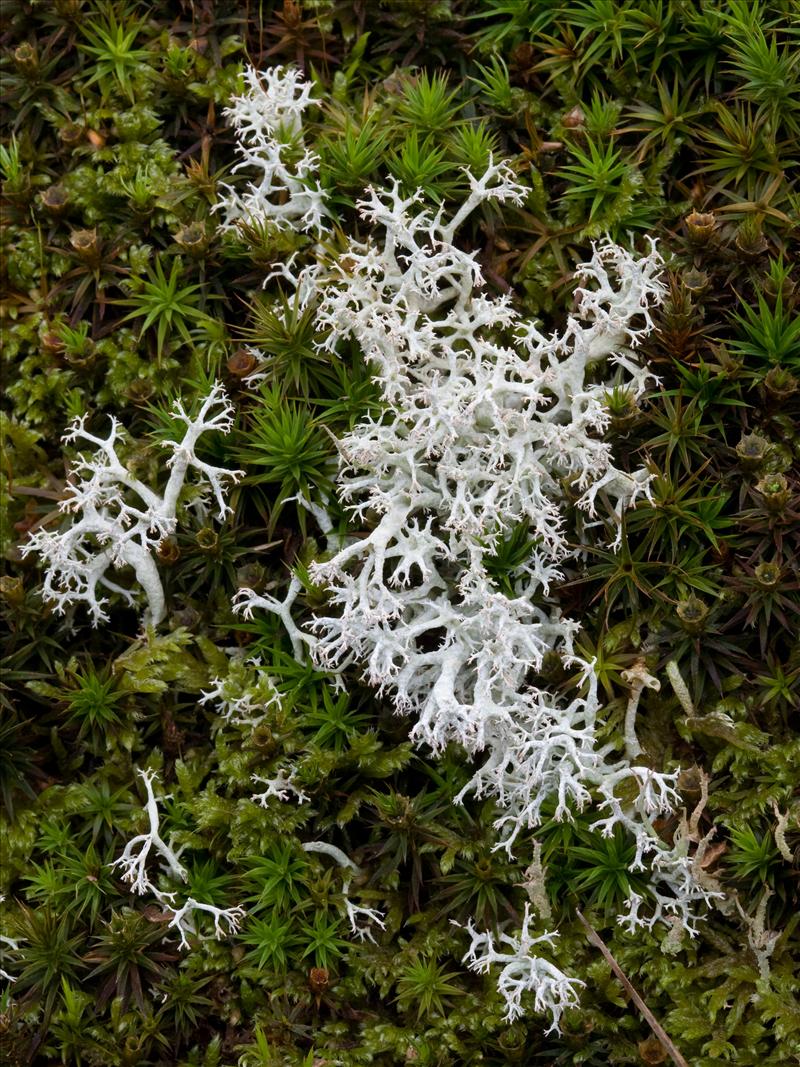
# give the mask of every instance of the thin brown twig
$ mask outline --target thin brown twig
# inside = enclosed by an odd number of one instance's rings
[[[579,920],[586,930],[588,938],[591,944],[598,948],[642,1015],[677,1067],[689,1067],[689,1065],[626,976],[601,937],[586,919],[577,907],[575,911]]]

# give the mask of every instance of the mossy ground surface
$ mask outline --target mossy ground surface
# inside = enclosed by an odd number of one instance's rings
[[[800,141],[800,7],[792,0],[266,0],[262,1],[4,0],[1,320],[4,368],[2,494],[4,662],[0,700],[0,787],[3,802],[0,925],[6,982],[0,995],[0,1047],[8,1064],[120,1065],[423,1064],[660,1064],[668,1058],[574,915],[579,906],[692,1067],[800,1063],[798,924],[800,741],[800,361],[797,158]],[[614,921],[630,882],[628,842],[591,833],[589,815],[539,830],[558,965],[588,983],[559,1037],[533,1014],[509,1027],[492,979],[465,970],[463,922],[518,924],[533,843],[519,841],[515,862],[493,850],[492,804],[451,802],[469,775],[457,750],[436,762],[408,744],[408,724],[350,675],[344,695],[324,676],[296,664],[276,618],[245,624],[229,606],[238,586],[282,590],[290,568],[314,558],[319,530],[290,497],[326,493],[336,470],[333,440],[375,402],[368,369],[356,348],[322,360],[314,346],[315,326],[265,274],[309,239],[263,227],[222,234],[214,205],[236,159],[223,115],[245,65],[299,64],[318,85],[308,128],[336,224],[331,243],[363,230],[354,206],[363,187],[395,178],[446,206],[464,196],[463,167],[505,156],[530,191],[524,206],[484,212],[459,237],[478,252],[487,284],[552,329],[570,308],[573,269],[602,234],[635,248],[653,234],[665,258],[669,295],[642,350],[660,380],[639,405],[619,390],[608,395],[617,460],[654,471],[654,498],[627,514],[619,552],[596,548],[573,563],[555,598],[583,626],[579,648],[595,661],[606,697],[601,739],[620,742],[629,691],[622,674],[643,656],[662,688],[643,695],[637,726],[646,761],[658,769],[684,768],[680,787],[698,837],[716,831],[703,863],[727,896],[691,941],[664,927],[628,936]],[[228,522],[205,528],[191,507],[159,556],[171,614],[157,632],[141,635],[136,613],[114,603],[109,624],[93,631],[81,607],[61,618],[40,598],[41,568],[18,548],[37,524],[54,522],[67,471],[60,437],[71,418],[88,412],[98,430],[115,414],[129,430],[128,459],[145,478],[157,478],[166,411],[177,394],[189,401],[221,377],[238,410],[234,432],[207,443],[209,461],[247,469]],[[143,825],[140,767],[160,773],[164,830],[182,847],[193,897],[248,909],[240,934],[179,951],[153,901],[132,896],[109,865]],[[236,648],[261,659],[283,695],[258,728],[226,724],[201,698]],[[359,863],[358,900],[387,914],[375,943],[354,943],[342,918],[343,872],[300,842],[332,841]],[[253,804],[251,777],[292,761],[310,802]],[[243,387],[253,343],[269,356],[267,379],[256,392]],[[522,530],[496,559],[498,586],[527,544]],[[548,681],[568,695],[578,683],[555,663]],[[666,675],[670,661],[689,689],[689,713]],[[305,612],[322,603],[323,590],[308,590]]]

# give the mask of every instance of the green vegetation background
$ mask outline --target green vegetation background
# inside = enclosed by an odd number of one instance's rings
[[[17,978],[0,992],[0,1042],[6,1064],[124,1065],[421,1064],[660,1064],[667,1057],[574,916],[579,905],[692,1067],[800,1063],[800,1008],[797,1003],[800,743],[800,479],[797,154],[800,141],[800,10],[794,0],[237,0],[5,0],[2,45],[2,318],[4,365],[2,496],[4,663],[0,701],[0,785],[4,809],[0,882],[4,969]],[[566,613],[582,622],[581,650],[595,658],[607,701],[602,737],[619,742],[628,691],[621,674],[642,655],[663,686],[644,696],[637,726],[647,762],[685,768],[680,787],[699,836],[717,831],[703,863],[728,895],[692,942],[665,928],[627,936],[614,921],[630,882],[630,843],[591,834],[588,816],[540,830],[559,965],[589,983],[559,1038],[533,1014],[509,1027],[493,984],[460,965],[466,938],[450,922],[518,923],[532,847],[521,842],[516,863],[492,850],[491,805],[451,803],[467,772],[457,751],[435,765],[409,747],[406,723],[352,678],[346,695],[295,663],[277,621],[242,624],[229,610],[236,587],[283,588],[290,568],[314,557],[316,526],[288,498],[327,489],[336,466],[332,439],[375,401],[367,370],[356,350],[320,358],[312,319],[263,276],[307,239],[262,228],[221,235],[213,207],[235,159],[222,112],[245,64],[298,63],[319,85],[309,128],[342,241],[362,229],[353,206],[365,184],[395,177],[446,205],[460,200],[464,165],[480,168],[490,152],[510,158],[530,192],[524,208],[484,214],[461,239],[479,253],[487,283],[552,328],[570,306],[571,272],[600,234],[634,245],[654,234],[668,263],[669,295],[643,353],[661,380],[640,406],[619,389],[608,394],[619,458],[655,471],[654,499],[627,515],[620,552],[592,550],[556,594]],[[188,508],[176,538],[159,552],[172,614],[156,635],[139,636],[136,615],[120,606],[97,632],[80,610],[60,619],[40,600],[40,569],[17,548],[37,523],[53,523],[66,476],[60,435],[71,417],[88,411],[99,429],[113,413],[131,430],[129,461],[154,478],[170,398],[198,394],[213,376],[222,376],[239,412],[235,432],[207,445],[216,461],[247,468],[229,523],[204,530]],[[142,795],[134,767],[160,769],[165,829],[182,845],[195,898],[248,908],[241,935],[178,952],[157,906],[130,895],[108,864],[142,825]],[[237,646],[261,657],[284,697],[257,730],[223,724],[198,698]],[[333,841],[360,863],[359,900],[389,913],[377,944],[353,944],[342,918],[342,872],[299,847],[310,838]],[[249,779],[291,759],[311,803],[255,806]],[[519,529],[496,557],[497,584],[529,548]],[[255,394],[240,385],[253,366],[249,343],[268,355],[267,380]],[[675,660],[694,704],[687,715],[664,673]],[[554,663],[549,682],[566,693],[577,683]]]

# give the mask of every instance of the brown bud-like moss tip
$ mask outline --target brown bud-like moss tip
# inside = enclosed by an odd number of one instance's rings
[[[96,353],[94,341],[90,338],[86,338],[79,347],[75,347],[71,348],[65,345],[63,349],[63,357],[65,362],[69,365],[76,368],[84,367],[90,365],[93,361]]]
[[[638,1051],[643,1063],[649,1065],[658,1065],[666,1062],[668,1058],[668,1054],[662,1043],[655,1036],[651,1036],[638,1044]]]
[[[569,129],[574,129],[582,127],[585,121],[585,114],[579,106],[575,106],[566,113],[562,119],[562,125]]]
[[[676,612],[685,630],[691,634],[699,634],[704,627],[709,611],[707,605],[693,594],[679,602],[676,607]]]
[[[781,403],[797,392],[800,381],[785,368],[778,366],[773,366],[766,374],[763,384],[771,400],[777,403]]]
[[[41,202],[44,208],[51,214],[55,216],[59,216],[63,214],[69,205],[69,196],[66,189],[62,185],[55,184],[44,190],[41,194]]]
[[[72,231],[69,238],[71,246],[78,257],[91,265],[99,262],[100,250],[100,240],[95,228]]]
[[[76,20],[81,14],[82,0],[54,0],[54,6],[57,14],[62,18],[69,20]]]
[[[756,566],[754,573],[756,580],[761,587],[766,588],[773,588],[778,584],[781,578],[781,569],[780,565],[774,562],[762,562]]]
[[[22,578],[17,576],[4,575],[0,577],[0,596],[10,604],[17,605],[21,603],[24,598],[24,590]]]
[[[64,348],[64,344],[59,335],[49,329],[42,335],[41,340],[42,349],[49,354],[56,354],[62,352]]]
[[[196,608],[189,604],[174,612],[171,617],[171,623],[177,627],[184,627],[190,630],[195,629],[200,622],[202,617],[200,613]]]
[[[154,394],[155,388],[151,380],[146,378],[137,378],[128,386],[127,393],[128,399],[135,404],[143,404],[149,401]]]
[[[700,245],[708,242],[716,229],[717,223],[716,218],[713,213],[708,212],[704,213],[693,211],[684,219],[688,237],[694,243]]]
[[[39,60],[37,51],[34,45],[29,42],[23,42],[14,50],[13,55],[14,64],[23,75],[32,75],[39,71]]]
[[[85,127],[80,124],[69,122],[60,128],[59,133],[59,138],[65,146],[69,148],[74,147],[84,139],[85,135]]]
[[[156,553],[160,562],[167,565],[171,565],[178,561],[181,555],[179,547],[174,539],[166,538],[159,543]]]
[[[765,508],[772,513],[778,513],[783,510],[791,495],[786,477],[781,472],[763,477],[755,484],[755,489],[762,495]]]
[[[204,552],[212,553],[218,548],[219,542],[218,535],[214,529],[208,527],[204,527],[196,534],[196,542],[199,549]]]
[[[262,723],[254,727],[252,734],[252,741],[255,747],[259,749],[264,755],[268,755],[273,752],[278,747],[271,729],[268,725]]]
[[[251,352],[244,348],[240,348],[229,358],[226,365],[229,373],[235,377],[240,378],[246,377],[254,371],[258,362],[256,356]]]
[[[236,582],[238,588],[249,588],[258,591],[263,587],[265,575],[265,570],[259,563],[248,563],[238,568],[236,572]]]
[[[756,217],[752,216],[744,219],[738,229],[735,240],[735,246],[745,259],[755,259],[765,253],[769,245],[763,234],[760,221]]]
[[[314,993],[319,994],[326,990],[329,984],[329,973],[327,969],[319,967],[312,967],[309,972],[308,981],[309,986]]]
[[[690,269],[683,274],[682,278],[685,288],[692,293],[702,293],[708,288],[710,279],[708,274],[704,271],[694,269]]]
[[[700,767],[696,765],[695,766],[684,768],[678,773],[677,787],[683,794],[697,795],[701,794],[703,776]]]
[[[517,1062],[521,1060],[527,1047],[527,1034],[523,1027],[511,1026],[500,1034],[498,1042],[506,1058],[512,1062]]]
[[[735,449],[741,465],[745,470],[756,469],[763,461],[769,449],[769,441],[757,433],[742,435]]]
[[[174,235],[174,239],[180,248],[192,255],[200,255],[207,249],[210,238],[203,223],[193,222],[180,228]]]

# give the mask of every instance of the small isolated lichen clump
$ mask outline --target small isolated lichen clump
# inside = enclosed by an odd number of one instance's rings
[[[59,614],[73,603],[84,603],[91,613],[93,625],[108,620],[107,598],[99,594],[101,589],[119,594],[130,605],[136,604],[136,594],[107,578],[108,570],[131,566],[147,600],[144,623],[156,626],[166,615],[164,592],[153,554],[161,542],[175,532],[179,499],[190,470],[199,472],[201,485],[212,491],[222,521],[230,510],[224,499],[227,483],[237,481],[243,472],[214,467],[197,458],[195,450],[201,434],[215,430],[228,433],[232,425],[233,409],[220,383],[215,384],[194,418],[188,415],[179,401],[174,402],[173,417],[187,427],[180,440],[162,442],[172,452],[166,463],[170,472],[163,493],[159,494],[133,475],[116,453],[125,433],[113,416],[108,437],[102,439],[85,430],[86,416],[77,419],[62,440],[66,442],[82,442],[95,446],[93,455],[80,455],[73,467],[65,497],[59,505],[61,511],[79,516],[58,533],[43,528],[36,531],[22,549],[23,556],[35,551],[47,562],[43,593],[46,600],[54,601]]]
[[[351,242],[336,265],[313,264],[294,278],[304,305],[314,300],[324,350],[353,337],[371,363],[385,403],[380,418],[367,417],[340,441],[339,495],[357,521],[374,523],[370,532],[310,567],[311,577],[329,590],[330,612],[316,617],[309,633],[298,628],[287,611],[300,586],[293,581],[285,604],[242,589],[237,605],[248,613],[258,606],[279,614],[289,626],[296,654],[306,646],[318,666],[337,671],[357,662],[371,686],[392,695],[398,712],[415,716],[412,737],[438,754],[452,741],[483,761],[463,792],[494,797],[500,810],[495,826],[509,852],[519,834],[540,824],[544,802],[554,797],[559,820],[597,800],[604,815],[593,827],[610,836],[619,825],[636,838],[635,869],[651,868],[650,911],[641,915],[642,897],[632,893],[621,921],[631,928],[674,916],[693,933],[693,904],[710,896],[694,879],[687,845],[666,846],[652,824],[679,803],[674,776],[633,765],[596,746],[597,682],[592,665],[576,656],[572,642],[578,627],[547,597],[571,550],[563,512],[565,485],[597,528],[597,499],[605,500],[618,544],[621,513],[649,491],[650,476],[644,468],[629,474],[615,467],[610,444],[602,439],[611,417],[604,402],[611,376],[638,398],[652,374],[638,363],[633,349],[652,327],[650,309],[663,298],[656,247],[640,258],[611,243],[596,248],[591,261],[580,266],[575,310],[562,332],[547,336],[515,312],[508,296],[485,296],[477,255],[454,244],[457,229],[486,200],[520,202],[524,194],[506,163],[491,163],[480,178],[468,174],[470,193],[450,219],[421,205],[422,193],[403,197],[396,182],[388,191],[368,190],[359,210],[373,228],[373,240]],[[530,987],[557,1022],[561,1010],[575,1001],[574,985],[528,952],[538,939],[527,937],[527,918],[513,957],[497,953],[489,936],[473,934],[470,963],[480,969],[505,960],[502,984],[510,1018],[518,1013],[520,989]],[[517,525],[525,523],[534,543],[529,558],[510,575],[513,596],[498,591],[487,560]],[[584,673],[585,693],[566,704],[532,679],[552,651]],[[270,73],[270,86],[294,77]]]
[[[271,223],[279,228],[290,227],[305,231],[319,231],[325,226],[324,192],[313,176],[319,161],[317,155],[303,145],[302,124],[303,114],[311,102],[311,83],[304,82],[299,71],[276,68],[260,73],[251,68],[245,71],[246,92],[234,99],[225,114],[237,132],[240,161],[234,168],[234,173],[244,168],[257,173],[257,179],[250,182],[245,192],[241,193],[230,186],[224,186],[226,194],[216,206],[225,212],[224,228],[233,228],[240,219],[249,223]]]
[[[148,831],[136,836],[127,843],[121,856],[111,864],[112,868],[120,867],[122,879],[129,884],[132,892],[141,895],[149,893],[171,914],[169,928],[178,931],[181,948],[189,948],[188,937],[198,933],[195,922],[195,912],[213,916],[214,936],[219,939],[238,930],[245,913],[241,905],[222,909],[189,897],[180,906],[176,906],[176,893],[160,890],[150,879],[147,862],[151,852],[162,860],[167,874],[182,882],[187,881],[187,872],[170,844],[161,838],[158,805],[151,783],[158,778],[153,770],[138,770],[144,784],[147,798],[145,807],[149,825]]]
[[[568,977],[555,966],[531,950],[542,944],[552,949],[557,935],[552,932],[533,937],[530,932],[531,917],[530,906],[526,903],[522,926],[519,935],[480,933],[469,923],[467,930],[473,940],[464,960],[472,970],[487,974],[493,965],[502,967],[498,979],[498,987],[506,1003],[506,1017],[510,1023],[525,1013],[520,1000],[524,991],[534,991],[534,1010],[551,1015],[552,1024],[548,1031],[558,1029],[563,1011],[578,1004],[578,988],[584,985],[582,981]]]
[[[279,701],[279,695],[272,680],[263,669],[262,661],[257,657],[244,658],[239,656],[229,659],[227,673],[222,677],[218,676],[211,679],[211,688],[202,692],[199,704],[211,704],[223,721],[232,724],[256,725],[264,718],[268,709]]]

